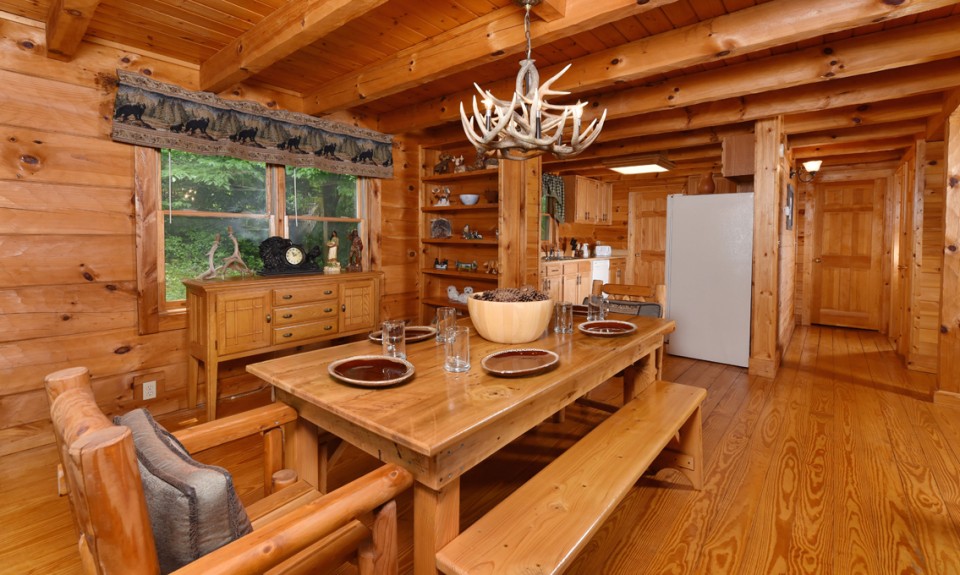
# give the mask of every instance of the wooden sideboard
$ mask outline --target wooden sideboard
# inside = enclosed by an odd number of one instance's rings
[[[330,339],[369,332],[379,324],[379,304],[382,276],[381,272],[361,272],[330,275],[273,276],[202,281],[186,279],[188,320],[187,330],[190,362],[188,373],[188,401],[191,408],[196,406],[200,367],[203,362],[206,384],[206,408],[208,421],[216,418],[218,362],[226,360],[310,344]]]

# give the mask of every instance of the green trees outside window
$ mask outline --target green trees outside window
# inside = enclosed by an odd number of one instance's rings
[[[356,177],[332,174],[315,169],[274,166],[227,157],[201,155],[165,149],[161,153],[161,201],[164,235],[165,302],[173,302],[185,299],[185,290],[181,280],[198,277],[209,269],[208,254],[219,234],[220,244],[214,255],[214,266],[218,265],[235,250],[227,229],[233,229],[243,261],[255,272],[263,268],[258,245],[270,235],[283,235],[308,249],[326,241],[332,231],[337,231],[343,246],[350,230],[360,228],[362,223],[358,213]],[[346,266],[347,249],[341,248],[337,258]],[[286,214],[284,227],[278,224],[277,214]],[[280,176],[269,178],[270,170],[277,170]]]

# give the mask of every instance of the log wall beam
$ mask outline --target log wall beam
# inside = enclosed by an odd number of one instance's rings
[[[925,118],[938,113],[942,107],[942,99],[940,94],[932,93],[918,96],[849,106],[839,108],[784,115],[784,132],[788,135],[825,130],[862,127],[880,124]]]
[[[839,2],[832,0],[810,0],[800,3],[789,0],[775,0],[767,3],[573,60],[571,70],[553,87],[575,93],[602,88],[620,82],[639,79],[702,63],[714,61],[832,32],[955,4],[955,0],[904,1],[895,6],[874,0]],[[456,119],[459,113],[458,102],[469,102],[475,91],[471,89],[439,97],[429,101],[381,114],[380,130],[393,133],[422,129]],[[685,92],[682,101],[676,96],[662,105],[658,92],[656,107],[648,109],[629,105],[633,94],[643,96],[644,89],[624,91],[632,96],[613,99],[603,105],[616,108],[615,117],[684,105],[705,100]],[[818,75],[830,73],[830,59],[821,54],[811,63],[809,54],[803,61],[806,74],[818,76],[813,81],[825,80]],[[878,65],[891,65],[883,58],[898,57],[911,58],[905,54],[869,54],[870,46],[867,42],[855,56],[872,62],[872,70]],[[500,82],[484,87],[496,94],[510,94],[515,82],[514,78],[506,78]],[[550,66],[541,71],[541,77],[548,77],[558,72],[563,66]],[[718,89],[739,83],[721,79]],[[790,26],[770,26],[773,21],[790,21]],[[892,30],[901,46],[904,42],[903,33]],[[925,46],[927,42],[912,36],[911,40]],[[843,43],[864,43],[859,37]],[[714,94],[709,100],[733,96]],[[908,42],[907,53],[912,52],[916,47]],[[850,75],[849,71],[835,71],[836,75]],[[956,45],[955,35],[946,45]],[[776,69],[773,78],[778,78],[782,71]],[[682,77],[685,84],[695,77]],[[865,68],[855,73],[867,73]],[[672,96],[668,91],[662,97]]]
[[[527,49],[523,22],[523,11],[511,5],[426,40],[359,71],[325,83],[322,87],[304,96],[304,111],[311,114],[327,113],[353,107],[485,64],[523,53]],[[653,0],[642,5],[633,0],[571,0],[567,3],[565,17],[531,22],[531,38],[534,45],[542,45],[672,3],[677,0]],[[469,102],[475,91],[471,88],[462,101]],[[513,90],[515,79],[509,82]]]
[[[799,134],[789,137],[788,142],[791,147],[805,147],[838,144],[878,139],[888,139],[909,136],[922,137],[926,129],[926,122],[921,119],[899,122],[894,122],[873,126],[814,132]]]
[[[960,108],[955,107],[945,123],[945,162],[944,249],[941,280],[938,381],[939,385],[935,397],[937,401],[960,406],[960,321]]]
[[[85,35],[94,14],[101,0],[54,0],[50,5],[47,18],[46,31],[46,38],[47,56],[58,60],[69,61],[74,55]]]
[[[291,0],[205,61],[200,65],[200,88],[206,91],[219,92],[256,74],[280,60],[312,44],[331,32],[386,2],[386,0]]]

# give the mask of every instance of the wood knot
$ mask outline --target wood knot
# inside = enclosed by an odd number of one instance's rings
[[[148,69],[149,68],[145,68],[140,70],[141,73],[146,76],[152,76],[152,70]]]
[[[621,63],[621,59],[619,58],[613,58],[610,63],[615,66]]]
[[[103,287],[109,291],[117,291],[118,289],[118,287],[116,285],[112,284],[108,284]]]
[[[730,54],[730,50],[723,50],[719,52],[714,56],[721,58],[728,56]]]
[[[70,314],[62,314],[60,319],[63,321],[68,321],[73,318],[72,317]]]
[[[115,349],[113,353],[120,355],[125,354],[131,351],[132,348],[129,346],[122,346]]]
[[[93,275],[86,271],[82,273],[82,277],[88,281],[94,281],[94,279]]]
[[[949,330],[948,330],[947,326],[943,325],[941,325],[940,328],[940,333],[943,334],[947,334]]]
[[[956,187],[959,183],[960,185],[960,179],[956,176],[951,176],[948,181],[950,187]]]
[[[30,165],[38,165],[40,162],[38,158],[34,156],[25,154],[19,157],[21,162]]]
[[[24,40],[19,43],[20,47],[25,49],[28,50],[33,50],[36,46],[32,41],[28,40]]]
[[[948,247],[947,245],[947,250],[955,253],[957,250],[957,246],[955,245],[949,245]]]

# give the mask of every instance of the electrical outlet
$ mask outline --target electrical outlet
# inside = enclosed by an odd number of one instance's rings
[[[142,382],[142,399],[145,400],[155,399],[157,395],[157,384],[156,380],[150,380]]]

